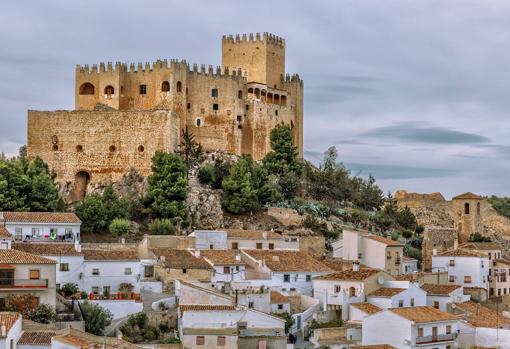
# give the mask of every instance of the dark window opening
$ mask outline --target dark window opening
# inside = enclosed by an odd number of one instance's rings
[[[144,146],[143,145],[139,145],[138,148],[138,152],[144,152]]]
[[[95,89],[93,84],[86,82],[88,83],[85,83],[80,86],[79,93],[81,95],[94,95],[94,91]]]
[[[139,94],[142,95],[146,95],[147,93],[147,86],[145,84],[141,84],[139,87]]]
[[[275,116],[278,116],[278,110],[275,110]]]
[[[191,108],[191,104],[189,103],[187,103],[187,110],[190,110]]]
[[[164,92],[169,92],[170,90],[170,85],[168,81],[163,81],[161,87],[161,91]]]
[[[202,125],[202,120],[200,119],[196,119],[196,126],[199,127]]]
[[[109,85],[107,86],[106,86],[104,90],[104,94],[108,96],[114,95],[114,91],[115,91],[113,86]]]
[[[211,96],[214,97],[218,97],[218,89],[215,88],[211,90]]]
[[[113,145],[112,144],[109,148],[110,153],[111,152],[115,152],[116,151],[116,147]]]
[[[53,145],[52,149],[54,150],[52,151],[58,151],[59,148],[58,145],[54,144],[56,145]]]
[[[213,109],[214,111],[218,111],[219,109],[219,105],[215,103],[214,105],[213,103]]]
[[[182,92],[182,85],[181,81],[178,81],[176,85],[177,92]]]
[[[82,145],[77,145],[76,148],[77,153],[78,152],[82,152],[83,150],[83,149]]]
[[[243,92],[244,91],[240,90],[238,92],[238,98],[241,99],[243,98]]]
[[[470,214],[470,205],[469,203],[465,203],[464,206],[464,213],[468,215]]]

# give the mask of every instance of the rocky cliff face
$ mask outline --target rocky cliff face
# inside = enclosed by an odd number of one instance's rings
[[[189,180],[187,203],[192,222],[193,227],[197,229],[220,229],[224,227],[224,220],[221,202],[221,191],[208,188],[199,184],[197,178],[192,175]]]

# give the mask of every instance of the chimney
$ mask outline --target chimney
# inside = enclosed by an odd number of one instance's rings
[[[77,240],[75,243],[75,251],[80,253],[81,251],[81,245]]]
[[[6,327],[7,326],[3,325],[1,327],[1,335],[2,337],[6,337],[6,331],[7,333]]]
[[[194,254],[196,258],[199,258],[200,256],[200,250],[195,250]]]
[[[125,238],[121,238],[121,244],[125,244],[126,241]]]
[[[437,255],[437,249],[433,249],[432,251],[432,255],[435,256]]]
[[[236,254],[235,257],[236,262],[240,262],[241,261],[241,257],[240,254]]]
[[[456,238],[454,241],[454,250],[457,250],[458,248],[458,241]]]
[[[166,260],[165,256],[160,256],[160,260],[163,262],[167,261]]]
[[[356,272],[359,271],[360,267],[359,262],[357,261],[353,261],[352,266],[352,270]]]
[[[264,231],[262,233],[263,240],[264,238],[266,241],[267,237],[267,233],[268,232]]]

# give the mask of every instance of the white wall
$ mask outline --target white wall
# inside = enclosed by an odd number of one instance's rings
[[[225,250],[229,248],[227,245],[227,231],[202,231],[198,230],[189,235],[195,236],[195,249],[202,250],[209,250],[212,244],[214,250]]]
[[[133,292],[140,293],[140,282],[142,270],[141,269],[141,261],[85,261],[83,267],[83,273],[80,290],[81,288],[87,292],[91,292],[92,287],[100,287],[99,293],[102,293],[102,286],[110,286],[112,294],[118,292],[118,289],[121,283],[131,283],[134,287]],[[98,268],[100,274],[96,276],[91,274],[94,268]],[[125,275],[125,268],[131,268],[131,275]]]
[[[391,297],[378,297],[368,296],[368,302],[378,306],[384,309],[400,307],[399,306],[400,301],[403,301],[403,307],[419,306],[423,306],[427,305],[427,296],[425,291],[419,288],[411,282],[405,281],[388,281],[384,283],[384,287],[397,288],[405,288],[406,290],[398,294]],[[413,306],[411,300],[415,301]]]
[[[20,316],[19,318],[8,332],[6,338],[1,338],[0,341],[0,349],[15,349],[17,348],[17,342],[21,336],[22,326],[22,321]],[[11,348],[10,343],[11,339],[13,342],[13,347]]]
[[[414,273],[418,271],[418,261],[416,260],[412,260],[412,261],[402,258],[402,274],[410,274]]]
[[[213,283],[218,282],[233,282],[231,281],[237,282],[245,280],[245,265],[227,266],[230,270],[230,274],[225,274],[224,269],[225,266],[221,265],[216,265],[212,268],[214,269],[212,280]]]
[[[64,255],[60,256],[49,255],[45,255],[44,257],[57,261],[56,270],[56,283],[61,286],[66,283],[81,284],[80,275],[83,269],[84,256],[68,256]],[[60,263],[68,263],[69,271],[60,271]]]
[[[79,242],[80,232],[80,224],[62,224],[26,223],[10,223],[6,222],[5,225],[6,229],[11,233],[14,240],[15,236],[15,232],[16,228],[22,228],[22,242],[26,237],[30,237],[32,234],[32,228],[38,228],[42,237],[46,236],[47,234],[48,238],[42,238],[50,242],[53,241],[49,237],[51,228],[57,228],[57,235],[64,236],[66,229],[71,229],[75,237]]]
[[[480,287],[488,290],[488,284],[489,262],[488,257],[478,257],[456,256],[432,256],[432,272],[443,271],[447,271],[449,276],[454,276],[454,280],[453,283],[462,285],[465,287]],[[464,283],[464,276],[471,276],[471,283]],[[451,259],[455,260],[455,266],[450,266],[449,264]]]
[[[447,311],[447,303],[461,303],[469,300],[471,296],[463,294],[463,288],[461,287],[455,290],[448,295],[445,296],[441,295],[427,295],[427,305],[433,307],[436,300],[439,304],[439,310]]]
[[[362,324],[362,345],[384,344],[388,344],[400,349],[411,348],[410,342],[406,344],[406,340],[411,340],[411,322],[387,310],[380,312],[364,318]]]

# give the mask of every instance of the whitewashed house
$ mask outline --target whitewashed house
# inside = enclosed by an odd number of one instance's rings
[[[52,330],[41,330],[23,330],[19,339],[17,343],[17,349],[51,349],[52,339],[53,337],[57,336],[56,331]]]
[[[3,225],[16,241],[62,242],[73,242],[80,241],[80,231],[81,221],[74,213],[64,212],[0,212],[0,225]]]
[[[362,321],[362,344],[367,345],[388,344],[400,349],[418,348],[433,349],[451,349],[457,346],[456,340],[458,328],[458,320],[457,316],[427,306],[415,307],[393,308],[381,311],[366,317]]]
[[[457,303],[461,303],[470,300],[470,295],[464,295],[463,288],[461,285],[422,284],[421,287],[427,294],[427,305],[433,307],[442,311],[447,311],[449,304]]]
[[[240,252],[232,250],[201,250],[201,256],[214,267],[211,281],[216,284],[236,282],[244,281],[245,275],[246,263],[242,261]]]
[[[325,275],[333,271],[328,267],[304,252],[291,251],[247,250],[241,252],[242,258],[250,268],[246,273],[246,282],[252,280],[254,286],[259,285],[264,285],[283,292],[298,291],[305,295],[311,295],[313,287],[312,281],[313,277]],[[262,276],[267,276],[264,280]]]
[[[19,313],[9,312],[0,312],[0,348],[5,349],[16,349],[18,341],[21,335],[22,327],[22,317]]]
[[[291,310],[289,297],[286,296],[277,291],[270,291],[270,313],[277,313],[275,314],[286,313],[291,314]]]
[[[410,257],[404,256],[402,258],[402,274],[408,274],[417,273],[418,271],[418,260]]]
[[[490,268],[488,256],[475,251],[462,249],[458,249],[443,252],[438,255],[432,255],[432,272],[437,272],[448,271],[449,283],[461,285],[465,288],[476,288],[485,290],[487,293],[489,286],[489,268]]]
[[[136,250],[119,250],[102,250],[82,249],[84,256],[83,272],[79,274],[80,282],[80,288],[86,292],[90,292],[107,296],[120,292],[119,287],[123,284],[128,284],[132,285],[132,292],[139,293],[140,289],[141,272],[142,272],[141,262]]]
[[[180,304],[178,310],[178,324],[179,336],[184,347],[189,349],[218,348],[234,349],[241,348],[264,348],[285,349],[287,345],[287,338],[285,332],[285,321],[277,317],[251,309],[240,308],[230,305],[212,305],[198,304],[190,305]]]
[[[427,305],[427,296],[426,292],[413,283],[408,281],[386,281],[380,288],[367,295],[367,301],[383,309],[402,307],[418,307]]]
[[[195,238],[195,249],[200,250],[225,250],[229,248],[227,242],[227,235],[226,231],[222,230],[195,230],[191,234],[187,235]]]
[[[18,250],[42,256],[55,261],[56,263],[56,285],[57,289],[67,283],[77,284],[78,286],[82,285],[80,277],[83,270],[84,255],[81,251],[81,246],[77,243],[66,243],[56,244],[52,243],[20,242],[16,242],[12,244],[12,248]]]
[[[387,277],[391,277],[382,271],[374,269],[347,270],[339,271],[322,276],[317,277],[313,279],[313,297],[319,300],[323,310],[342,310],[342,319],[347,320],[349,304],[356,303],[365,302],[365,295],[381,288]]]
[[[360,303],[353,303],[349,304],[349,323],[354,323],[361,324],[364,318],[373,314],[374,314],[384,310],[373,304],[366,302]]]
[[[383,237],[366,232],[344,230],[342,236],[342,259],[350,261],[356,261],[371,268],[385,270],[388,274],[396,276],[402,274],[403,250],[403,244]]]
[[[459,328],[458,343],[460,348],[510,348],[510,319],[501,312],[483,306],[478,303],[468,301],[461,303],[456,303],[451,306],[452,312],[460,317],[463,321],[459,322]]]

